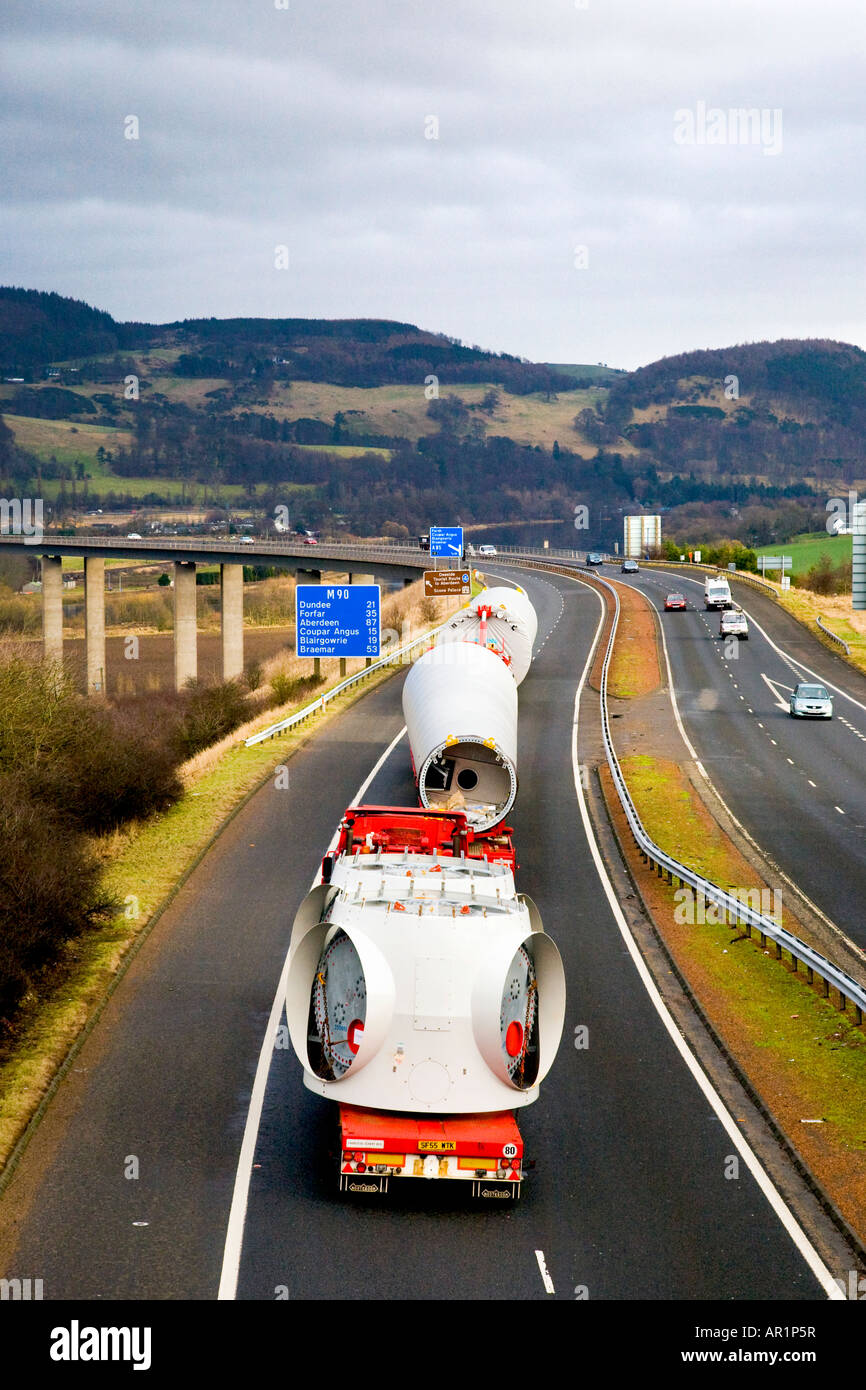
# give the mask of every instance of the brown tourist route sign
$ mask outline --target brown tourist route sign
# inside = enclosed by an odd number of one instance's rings
[[[450,569],[424,572],[425,596],[471,596],[471,578],[469,570]]]

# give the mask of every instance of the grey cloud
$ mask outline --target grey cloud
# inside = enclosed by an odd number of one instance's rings
[[[232,313],[371,314],[409,319],[491,346],[538,358],[635,363],[687,347],[812,332],[864,340],[864,327],[852,307],[852,284],[862,283],[862,73],[855,36],[864,29],[860,3],[732,0],[722,8],[678,0],[648,4],[594,0],[581,12],[569,0],[419,3],[292,0],[286,13],[267,0],[214,0],[206,6],[86,0],[48,7],[7,0],[4,92],[0,109],[5,195],[0,221],[6,280],[71,293],[125,317],[154,319]],[[782,107],[784,146],[776,159],[753,147],[679,147],[673,137],[676,111],[708,105]],[[273,245],[289,243],[292,268],[281,275],[273,269]],[[581,242],[591,250],[588,271],[575,270],[572,249]],[[140,140],[122,138],[127,114],[140,118]],[[424,120],[431,113],[440,121],[439,140],[424,140]]]

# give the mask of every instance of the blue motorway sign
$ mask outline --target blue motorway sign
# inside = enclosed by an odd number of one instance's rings
[[[380,587],[376,585],[353,585],[335,586],[323,585],[298,585],[296,589],[296,648],[298,657],[371,657],[380,655]]]
[[[430,527],[430,556],[451,557],[461,557],[463,552],[463,527]]]

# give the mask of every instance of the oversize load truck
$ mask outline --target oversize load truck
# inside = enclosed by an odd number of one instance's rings
[[[392,1177],[468,1182],[474,1197],[500,1199],[518,1196],[524,1173],[524,1148],[514,1111],[538,1099],[539,1086],[556,1053],[564,1023],[565,977],[557,948],[544,931],[535,903],[515,890],[512,833],[504,823],[479,834],[461,811],[363,806],[346,810],[337,848],[323,860],[322,881],[301,905],[293,925],[286,1002],[290,1035],[308,1088],[337,1102],[339,1111],[339,1187],[349,1193],[387,1193]]]
[[[733,602],[728,581],[726,579],[715,576],[706,576],[704,595],[706,609],[727,609],[731,607]]]

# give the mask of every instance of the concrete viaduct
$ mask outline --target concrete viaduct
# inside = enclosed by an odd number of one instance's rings
[[[63,660],[63,596],[62,556],[84,557],[85,591],[86,680],[88,695],[102,696],[106,688],[105,588],[105,560],[121,557],[146,563],[168,563],[174,566],[174,682],[178,691],[197,674],[196,568],[197,564],[220,565],[222,680],[236,679],[244,670],[243,615],[243,566],[274,566],[293,572],[300,583],[321,583],[322,572],[348,574],[349,582],[412,584],[430,565],[429,557],[417,549],[401,546],[324,543],[314,549],[292,541],[256,541],[247,543],[186,537],[145,540],[92,536],[61,537],[44,534],[41,538],[0,535],[0,550],[40,555],[42,572],[43,652],[48,659]]]

